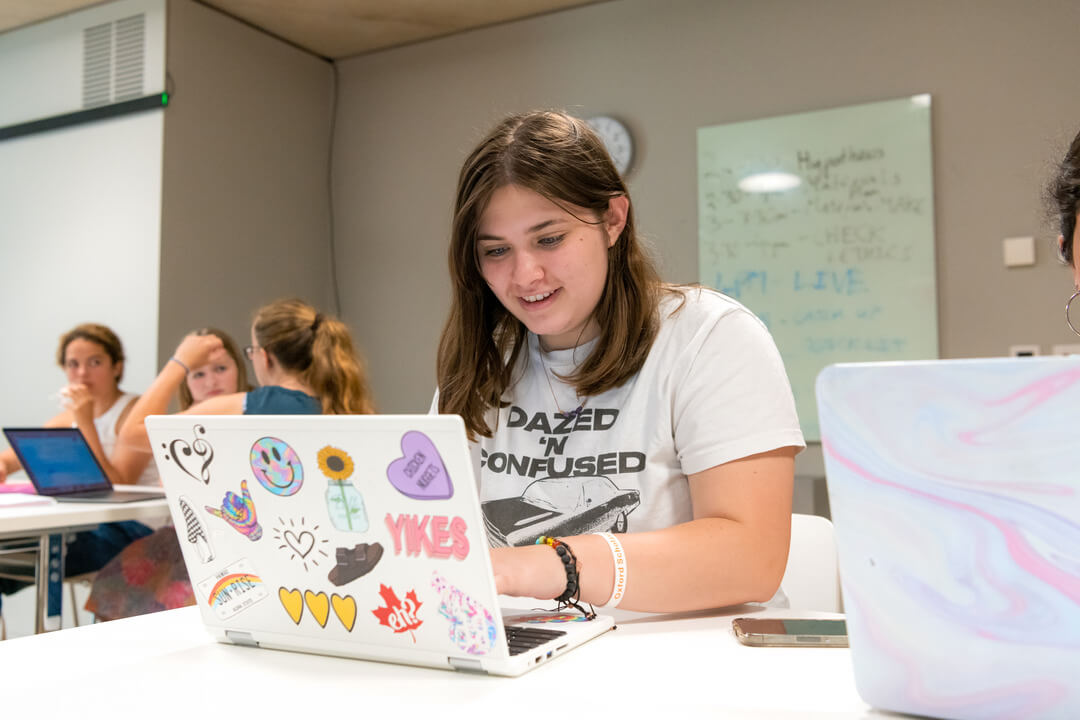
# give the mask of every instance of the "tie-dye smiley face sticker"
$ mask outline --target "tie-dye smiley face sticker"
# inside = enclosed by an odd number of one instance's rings
[[[254,476],[263,487],[275,495],[289,496],[298,492],[303,482],[303,468],[299,457],[295,450],[284,441],[273,437],[263,437],[253,444],[250,454],[250,463]]]

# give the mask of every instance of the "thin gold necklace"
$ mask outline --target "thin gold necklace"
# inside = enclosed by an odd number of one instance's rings
[[[576,408],[568,413],[562,410],[559,404],[551,383],[550,378],[551,371],[547,368],[544,359],[544,350],[538,344],[538,348],[540,359],[549,390],[558,411],[560,415],[569,419],[575,419],[581,414],[588,400],[588,396],[585,397]],[[581,400],[579,394],[577,399]],[[575,394],[577,394],[576,387]]]

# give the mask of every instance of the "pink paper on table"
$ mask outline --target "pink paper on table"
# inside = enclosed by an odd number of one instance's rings
[[[13,493],[36,494],[36,492],[31,482],[22,482],[12,483],[0,483],[0,493]]]

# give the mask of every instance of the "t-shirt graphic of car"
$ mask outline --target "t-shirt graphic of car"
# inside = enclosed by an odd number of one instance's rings
[[[602,476],[586,477],[564,477],[539,479],[529,484],[519,497],[510,497],[481,503],[486,527],[491,545],[498,546],[533,544],[540,535],[560,537],[606,531],[621,533],[627,530],[627,516],[641,503],[639,490],[617,488],[609,478]]]

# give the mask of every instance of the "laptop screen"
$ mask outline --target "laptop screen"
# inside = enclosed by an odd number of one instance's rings
[[[39,494],[51,496],[79,492],[110,489],[111,485],[79,430],[74,428],[49,428],[11,429],[5,428],[4,432],[27,474]]]

